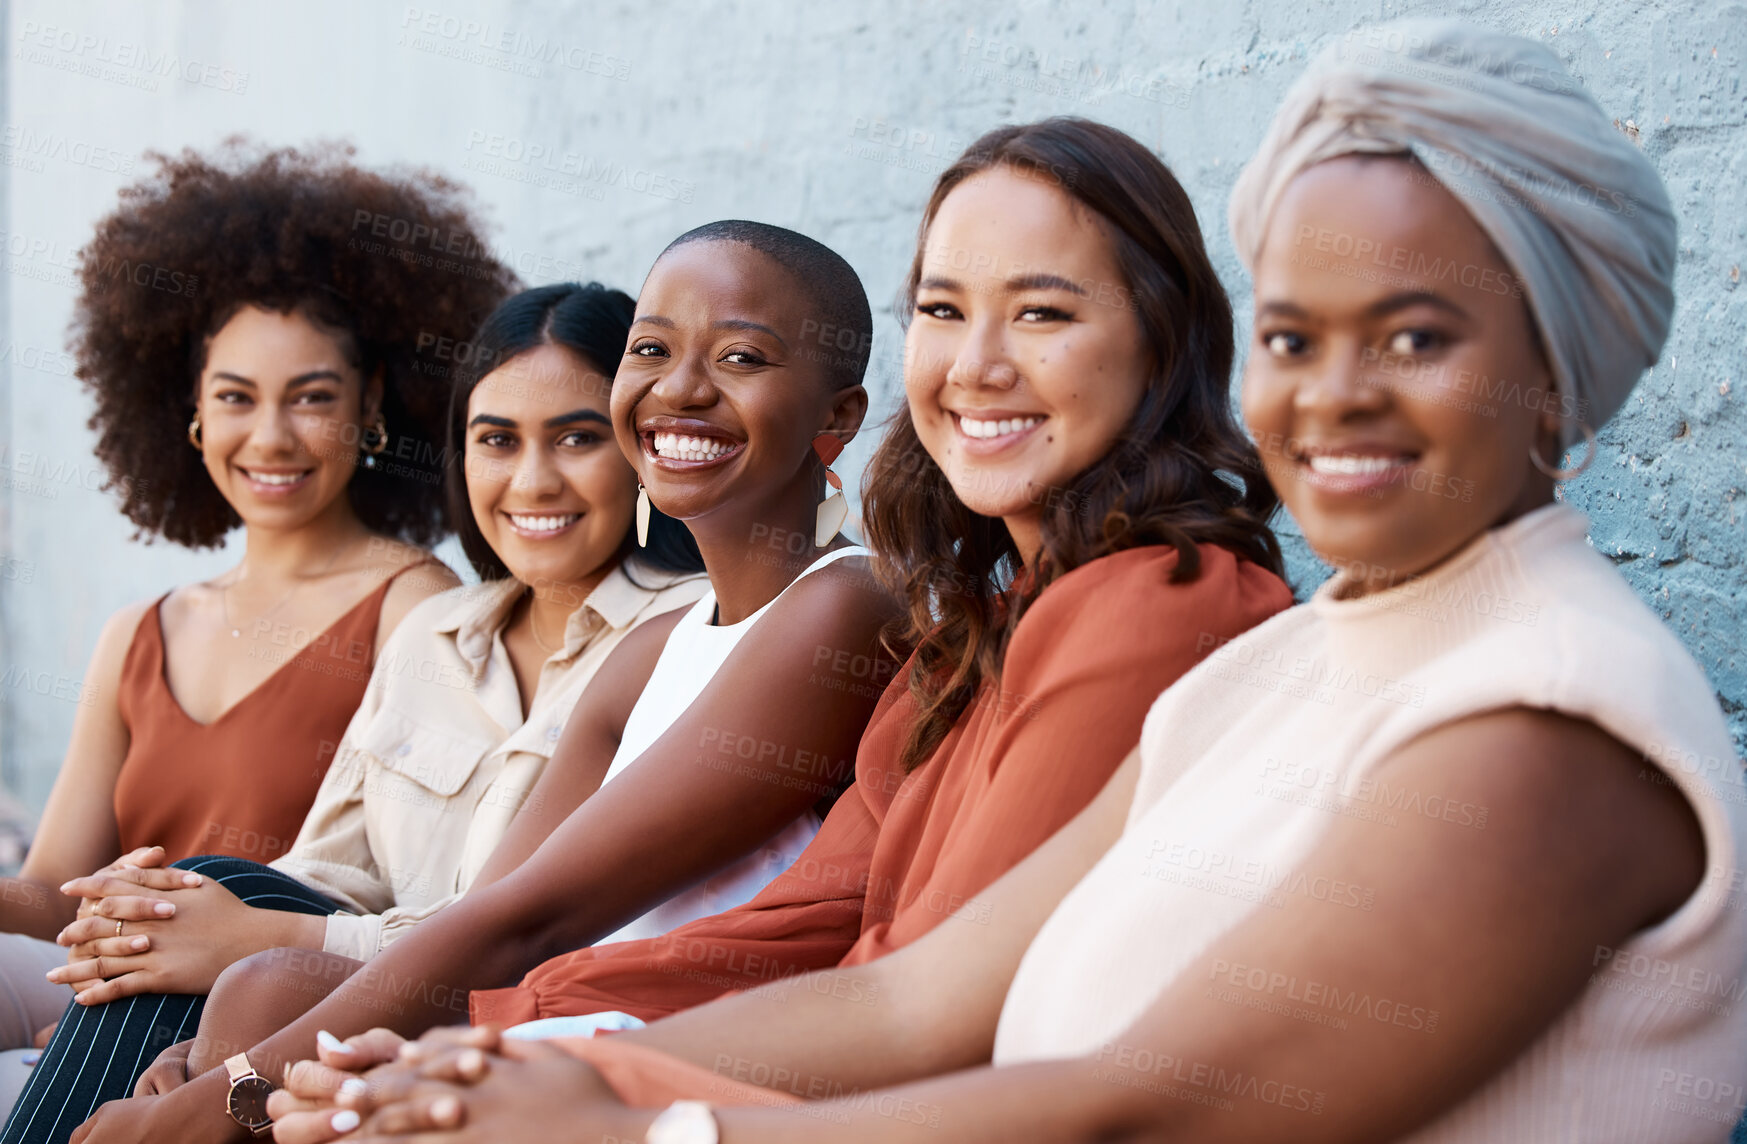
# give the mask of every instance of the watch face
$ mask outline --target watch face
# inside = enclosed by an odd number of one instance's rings
[[[228,1106],[229,1113],[238,1123],[251,1130],[263,1127],[271,1123],[266,1110],[267,1099],[275,1087],[262,1076],[247,1076],[235,1082],[229,1091]]]

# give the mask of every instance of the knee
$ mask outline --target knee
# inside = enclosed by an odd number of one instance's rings
[[[210,1067],[237,1050],[234,1045],[250,1046],[314,1006],[361,964],[350,959],[316,950],[282,947],[258,953],[234,962],[219,975],[208,997],[195,1052],[190,1061],[190,1075]]]
[[[251,867],[256,864],[227,855],[209,854],[193,856],[170,863],[171,868],[187,870],[206,874],[213,877],[220,877],[226,874]]]
[[[259,952],[234,962],[219,975],[210,994],[211,1003],[218,1004],[228,997],[234,1002],[258,1003],[266,997],[309,990],[317,982],[325,981],[335,970],[328,962],[343,962],[347,960],[321,951],[286,947]]]

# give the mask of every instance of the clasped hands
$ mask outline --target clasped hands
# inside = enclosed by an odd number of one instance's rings
[[[61,931],[56,942],[69,948],[69,963],[48,972],[48,980],[72,986],[81,1005],[100,1004],[143,993],[207,993],[226,965],[254,951],[246,911],[255,912],[214,880],[164,865],[165,853],[161,847],[139,848],[94,874],[66,882],[60,892],[82,899],[75,920]]]
[[[494,1027],[433,1029],[417,1041],[407,1041],[388,1029],[375,1029],[343,1042],[321,1033],[317,1060],[297,1061],[286,1070],[285,1085],[268,1100],[276,1144],[321,1144],[412,1137],[441,1139],[448,1144],[501,1144],[505,1141],[568,1140],[584,1129],[629,1140],[641,1140],[655,1113],[626,1107],[592,1066],[544,1042],[506,1038]]]

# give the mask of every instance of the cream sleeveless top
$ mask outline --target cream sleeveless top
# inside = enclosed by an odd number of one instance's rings
[[[706,592],[675,626],[642,693],[628,717],[623,736],[603,782],[609,782],[625,772],[701,694],[741,640],[797,582],[820,569],[846,557],[870,555],[865,548],[850,545],[819,557],[767,604],[734,625],[713,625],[717,601],[713,590]],[[791,866],[817,832],[822,820],[810,809],[755,851],[663,903],[595,944],[602,944],[656,937],[688,922],[738,906],[754,897],[771,879]]]
[[[1332,582],[1301,604],[1221,647],[1158,699],[1142,731],[1142,774],[1123,836],[1047,920],[1021,963],[1003,1009],[993,1054],[997,1064],[1085,1055],[1117,1039],[1205,949],[1252,914],[1294,894],[1363,896],[1363,887],[1326,885],[1299,872],[1304,859],[1338,816],[1434,816],[1458,826],[1483,829],[1486,807],[1425,802],[1373,775],[1376,766],[1410,740],[1448,722],[1509,706],[1555,710],[1595,724],[1645,755],[1651,780],[1674,784],[1696,811],[1707,853],[1707,876],[1680,910],[1616,950],[1599,951],[1589,986],[1538,1040],[1466,1099],[1407,1138],[1415,1144],[1519,1140],[1678,1144],[1726,1140],[1747,1086],[1747,787],[1712,689],[1698,666],[1606,560],[1586,545],[1584,516],[1555,503],[1490,532],[1422,579],[1346,601]],[[1326,1008],[1332,996],[1293,1001]]]

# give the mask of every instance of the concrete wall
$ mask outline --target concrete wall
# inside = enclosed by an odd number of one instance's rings
[[[766,219],[803,229],[842,251],[861,272],[877,307],[875,407],[888,412],[895,397],[900,338],[891,310],[931,178],[968,141],[992,125],[1061,113],[1087,114],[1133,132],[1171,163],[1192,193],[1220,267],[1242,310],[1249,294],[1223,228],[1224,199],[1280,96],[1320,45],[1358,24],[1447,7],[1431,3],[1271,0],[1219,3],[852,3],[791,0],[503,0],[370,4],[333,0],[266,6],[13,0],[7,22],[5,134],[0,143],[7,275],[0,276],[0,655],[13,674],[0,689],[0,753],[6,782],[33,807],[46,795],[76,707],[71,699],[101,622],[118,605],[225,567],[227,557],[131,543],[90,459],[89,407],[64,354],[71,258],[147,148],[204,147],[237,130],[277,143],[345,135],[368,161],[429,163],[473,184],[497,227],[496,236],[531,283],[585,275],[633,290],[662,244],[687,227],[726,215]],[[1744,565],[1747,297],[1739,283],[1747,252],[1747,10],[1738,3],[1525,2],[1459,4],[1469,17],[1549,42],[1621,121],[1630,121],[1669,182],[1681,223],[1680,303],[1672,342],[1569,497],[1592,514],[1594,539],[1690,646],[1723,699],[1740,743],[1747,742]],[[1294,539],[1294,575],[1302,590],[1322,574]],[[865,440],[840,467],[853,474],[867,456]]]

